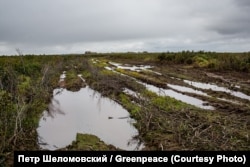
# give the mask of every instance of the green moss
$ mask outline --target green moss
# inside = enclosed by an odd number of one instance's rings
[[[137,105],[131,102],[131,99],[126,95],[122,93],[119,95],[119,98],[122,104],[130,113],[132,117],[136,117],[139,112],[141,111],[141,108]]]
[[[73,69],[72,69],[66,72],[66,74],[65,83],[66,81],[65,87],[69,90],[73,91],[77,91],[83,86],[83,82],[82,81],[78,76],[77,72]]]
[[[91,73],[89,71],[85,70],[81,72],[81,73],[84,79],[85,77],[87,79],[91,77]]]
[[[77,133],[76,137],[76,141],[73,141],[71,145],[67,147],[68,149],[75,150],[90,150],[94,151],[103,150],[101,151],[108,150],[116,150],[116,148],[114,146],[106,144],[97,137],[97,136],[89,134],[85,134]]]
[[[110,76],[115,75],[115,73],[109,70],[101,70],[100,73],[102,75]]]
[[[159,96],[155,93],[149,90],[145,90],[140,93],[149,100],[150,104],[151,105],[157,108],[162,110],[167,111],[171,109],[172,110],[178,110],[190,108],[194,108],[194,107],[188,104],[182,102],[173,98],[166,96]]]
[[[104,59],[97,59],[99,60],[95,59],[93,61],[92,59],[92,64],[97,67],[104,68],[106,65],[107,67],[107,61]],[[95,63],[94,64],[94,62],[95,62]]]

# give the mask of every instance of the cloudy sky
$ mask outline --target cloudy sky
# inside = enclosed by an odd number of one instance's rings
[[[245,51],[250,51],[250,0],[0,0],[0,55],[4,55],[17,54],[16,49],[20,49],[25,54],[85,53],[85,51],[108,52],[146,51],[153,52],[172,51],[193,50],[242,52]]]

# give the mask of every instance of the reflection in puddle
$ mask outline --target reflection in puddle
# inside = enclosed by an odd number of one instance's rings
[[[169,84],[167,82],[167,86],[172,89],[164,89],[148,84],[142,82],[137,80],[137,79],[119,72],[118,72],[114,70],[118,68],[122,69],[126,69],[139,72],[142,70],[146,70],[154,73],[158,75],[162,75],[161,73],[155,72],[150,69],[154,67],[153,66],[143,65],[139,66],[125,65],[118,64],[120,63],[108,62],[112,65],[116,67],[105,67],[105,69],[110,70],[121,75],[129,77],[133,79],[137,82],[145,86],[146,86],[147,89],[152,91],[162,96],[168,96],[192,105],[205,109],[214,110],[214,107],[207,105],[208,103],[205,101],[186,95],[177,92],[190,93],[192,93],[204,96],[210,97],[208,94],[202,91],[187,87],[179,85]],[[188,80],[183,80],[184,82],[197,88],[206,89],[210,89],[214,91],[220,91],[228,93],[234,96],[249,100],[250,100],[250,96],[247,95],[241,92],[231,90],[224,87],[220,87],[216,85],[190,81]],[[216,99],[233,103],[237,104],[241,104],[239,102],[221,98],[216,97]],[[130,95],[134,96],[137,94],[134,92],[129,91],[131,90],[124,90],[124,93],[130,94]],[[180,78],[172,77],[170,78],[173,79],[182,81]],[[236,89],[241,87],[236,85]]]
[[[240,102],[233,100],[222,98],[217,98],[217,99],[228,102],[236,104],[242,104]]]
[[[210,84],[198,82],[191,81],[187,80],[183,80],[185,83],[189,83],[188,84],[198,88],[205,89],[210,89],[214,91],[218,91],[225,92],[237,97],[244,99],[250,100],[250,96],[247,95],[241,92],[231,90],[224,87],[221,87],[214,84]]]
[[[115,69],[105,68],[119,74],[130,78],[143,85],[149,90],[161,96],[168,96],[176,99],[181,101],[195,106],[201,108],[210,110],[214,110],[214,107],[207,105],[207,102],[201,100],[187,95],[184,95],[180,93],[174,91],[170,89],[165,89],[157,87],[153,85],[147,84],[143,82],[139,81],[135,78],[121,73],[114,70]],[[130,92],[132,91],[128,92],[126,93],[132,93]]]
[[[64,80],[66,77],[66,71],[64,71],[63,74],[60,75],[60,79],[59,82],[65,81]]]
[[[183,92],[193,93],[201,95],[208,96],[207,94],[201,91],[195,90],[194,89],[183,86],[175,85],[171,84],[167,84],[167,86],[173,89]]]
[[[157,75],[160,75],[161,77],[162,74],[158,72],[151,70],[148,69],[146,70]]]
[[[134,91],[127,88],[125,88],[124,87],[123,92],[134,97],[139,98],[139,96],[140,98],[139,93],[137,93]]]
[[[208,105],[204,105],[206,102],[203,101],[193,97],[185,95],[182,94],[174,91],[170,89],[165,89],[159,88],[153,85],[142,83],[142,84],[146,86],[147,89],[156,93],[161,96],[167,96],[172,97],[183,102],[193,105],[197,107],[210,110],[214,110],[214,107]]]
[[[107,144],[111,144],[119,148],[126,150],[136,150],[138,147],[138,142],[131,138],[139,133],[131,124],[135,121],[129,117],[129,113],[117,103],[107,98],[102,97],[99,93],[91,89],[88,86],[77,92],[68,91],[65,89],[55,89],[53,101],[50,105],[50,112],[45,111],[44,114],[39,123],[39,127],[37,131],[40,138],[38,143],[46,143],[46,145],[40,144],[41,149],[45,149],[54,150],[58,148],[62,148],[72,143],[72,142],[76,137],[76,133],[80,133],[93,134],[97,136]],[[120,118],[127,118],[125,119],[118,119]]]
[[[152,66],[146,65],[141,65],[137,66],[133,65],[134,66],[128,65],[122,65],[118,63],[112,62],[110,62],[108,63],[114,66],[116,66],[116,68],[128,70],[135,71],[139,72],[139,71],[148,69],[152,68]]]
[[[111,71],[114,70],[110,67],[106,67],[104,68]]]

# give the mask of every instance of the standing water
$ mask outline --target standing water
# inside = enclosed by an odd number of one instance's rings
[[[45,110],[39,123],[39,127],[37,130],[39,137],[40,148],[52,150],[65,147],[70,144],[76,139],[76,134],[79,133],[92,134],[98,136],[103,141],[108,144],[111,144],[121,149],[128,150],[137,150],[139,142],[134,140],[132,136],[136,136],[138,132],[132,124],[135,121],[129,117],[129,113],[121,106],[116,102],[102,96],[97,92],[88,87],[86,87],[77,92],[72,92],[65,89],[54,89],[54,96],[52,102],[49,106],[49,112]]]

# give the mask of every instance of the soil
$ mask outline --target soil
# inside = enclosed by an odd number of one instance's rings
[[[212,105],[215,109],[211,111],[203,110],[195,108],[184,107],[181,109],[164,109],[164,107],[151,105],[141,107],[143,111],[136,116],[137,120],[137,126],[140,132],[139,138],[145,143],[145,150],[250,150],[250,142],[248,138],[250,131],[250,106],[249,100],[236,97],[224,92],[201,89],[197,88],[182,81],[184,79],[197,82],[215,84],[221,87],[227,88],[233,91],[238,91],[250,96],[250,86],[249,82],[250,78],[250,73],[245,72],[225,71],[214,71],[210,69],[179,65],[167,64],[158,64],[154,62],[149,63],[147,62],[121,60],[117,59],[118,60],[110,60],[110,61],[122,64],[139,65],[150,65],[154,66],[153,71],[158,73],[153,73],[149,71],[132,72],[129,70],[119,70],[119,72],[133,77],[139,80],[162,88],[166,88],[166,83],[179,85],[196,89],[208,94],[210,96],[203,96],[192,93],[180,92],[181,93],[198,98],[207,102],[205,105]],[[228,101],[224,101],[217,98],[223,98],[228,99]],[[148,102],[139,101],[140,104],[147,104]],[[161,104],[167,103],[166,101]],[[133,97],[132,99],[136,101]],[[150,100],[154,101],[155,99]]]
[[[191,66],[173,65],[161,65],[153,63],[149,64],[154,66],[153,71],[158,72],[162,74],[161,76],[151,73],[151,74],[140,72],[141,74],[145,75],[144,79],[140,79],[150,84],[153,84],[159,87],[166,88],[166,83],[175,84],[200,90],[214,97],[227,98],[227,99],[236,100],[242,103],[240,104],[227,102],[225,101],[217,100],[210,98],[203,97],[196,94],[180,92],[189,96],[198,97],[203,100],[209,101],[208,104],[213,106],[222,111],[227,111],[244,112],[249,113],[249,100],[247,100],[233,96],[223,92],[207,90],[203,90],[198,88],[193,87],[187,84],[183,83],[180,79],[185,79],[198,82],[205,83],[212,83],[222,87],[227,88],[234,91],[238,91],[250,96],[250,73],[245,72],[247,73],[228,71],[219,72],[217,71],[211,71],[210,69],[202,68],[195,68]],[[136,62],[136,64],[145,65],[150,65],[142,62],[140,63]],[[148,79],[153,76],[154,78],[151,80]]]
[[[107,96],[123,105],[137,121],[135,125],[139,132],[139,135],[135,137],[140,140],[145,146],[142,150],[237,150],[250,150],[250,104],[249,100],[233,96],[228,93],[221,92],[196,88],[182,81],[183,79],[205,83],[213,83],[219,86],[227,88],[234,91],[238,91],[250,96],[250,72],[222,71],[218,71],[207,68],[199,68],[189,65],[160,63],[156,61],[147,61],[135,59],[125,59],[110,57],[100,58],[95,63],[91,63],[91,59],[84,61],[84,66],[78,61],[82,69],[77,71],[74,79],[70,79],[66,78],[64,82],[52,81],[57,82],[58,86],[69,90],[76,91],[87,84],[92,88],[100,92],[103,96]],[[198,95],[193,93],[179,92],[187,95],[198,98],[207,102],[206,105],[214,106],[215,110],[206,110],[183,104],[168,98],[161,98],[157,96],[143,92],[143,89],[134,83],[130,79],[105,71],[105,66],[109,66],[108,61],[124,64],[137,65],[150,65],[154,67],[151,70],[158,73],[153,73],[149,71],[132,72],[128,70],[123,71],[124,74],[132,76],[141,81],[163,88],[168,88],[166,83],[184,86],[203,91],[209,95],[209,97]],[[116,150],[114,146],[107,145],[94,136],[89,136],[86,134],[79,134],[75,142],[63,150]],[[126,95],[122,92],[122,88],[128,88],[134,91],[138,91],[147,97],[139,99]],[[21,141],[20,147],[25,147],[16,150],[37,150],[37,146],[29,145],[30,141]],[[86,78],[86,84],[77,76],[78,72],[82,72],[84,80]],[[38,137],[32,132],[28,138],[32,139]],[[11,164],[13,156],[9,156],[7,164]],[[219,100],[218,98],[225,98],[234,102]],[[0,156],[0,163],[2,158]]]

